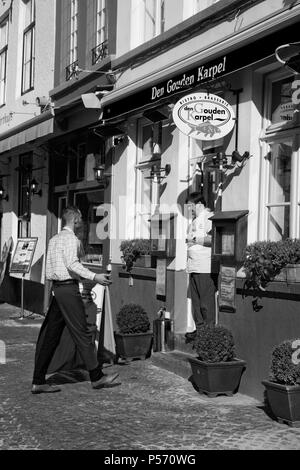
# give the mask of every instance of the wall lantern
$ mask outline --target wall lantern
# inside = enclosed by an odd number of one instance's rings
[[[34,195],[42,196],[42,189],[38,190],[39,183],[33,178],[30,182],[30,193]]]
[[[94,172],[95,178],[99,184],[101,184],[105,187],[107,187],[109,183],[108,177],[112,176],[111,175],[110,173],[105,173],[105,165],[101,164],[99,164],[94,167]]]
[[[293,43],[285,44],[278,47],[275,51],[275,55],[277,60],[282,64],[291,70],[296,74],[300,73],[300,42],[295,42]]]
[[[150,172],[150,176],[145,178],[149,179],[152,179],[157,178],[159,182],[167,176],[168,176],[171,170],[171,166],[170,164],[166,164],[165,167],[158,167],[157,165],[153,165]]]
[[[5,190],[2,184],[2,182],[0,182],[0,199],[1,201],[4,200],[8,201],[9,199],[9,197],[7,193],[6,196],[4,196],[5,192]]]

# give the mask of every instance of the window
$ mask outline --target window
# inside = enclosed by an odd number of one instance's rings
[[[108,54],[107,26],[106,1],[107,0],[96,0],[96,44],[92,51],[92,63],[93,65],[104,59]]]
[[[136,236],[142,238],[150,238],[150,217],[153,213],[157,204],[159,204],[159,197],[160,183],[158,179],[152,175],[153,170],[160,167],[161,161],[160,152],[155,153],[157,146],[162,146],[162,126],[161,122],[157,123],[149,124],[144,121],[140,121],[139,126],[139,137],[138,162],[136,167],[137,171],[137,190],[136,213]]]
[[[207,8],[221,0],[195,0],[195,9],[196,9],[195,13],[199,12]]]
[[[297,115],[294,111],[294,106],[292,102],[292,85],[294,80],[294,76],[287,76],[285,71],[266,77],[265,125],[262,139],[264,156],[262,171],[261,190],[262,198],[260,224],[260,238],[277,241],[289,237],[293,238],[300,237],[299,219],[300,195],[300,166],[299,162],[300,154],[299,148],[300,142],[300,132]]]
[[[189,18],[189,17],[198,13],[199,12],[204,10],[214,4],[220,1],[221,0],[184,0],[183,3],[183,19]]]
[[[23,1],[24,7],[24,21],[23,44],[23,52],[22,75],[22,94],[23,94],[34,88],[34,79],[35,57],[35,4],[34,0]]]
[[[164,8],[165,0],[144,0],[144,14],[145,12],[144,21],[144,40],[146,41],[164,32]]]
[[[78,0],[71,0],[71,21],[70,42],[70,63],[77,61],[78,57]]]
[[[25,237],[30,236],[30,214],[31,210],[30,203],[31,205],[30,194],[28,193],[28,189],[30,185],[30,170],[32,167],[33,160],[32,153],[30,152],[19,156],[19,163],[19,201],[18,220],[19,218],[18,227],[18,237]]]
[[[8,17],[0,25],[0,106],[4,106],[6,99],[6,76],[7,60],[8,38]]]
[[[134,26],[132,29],[132,41],[131,48],[135,47],[157,36],[165,31],[165,0],[132,0],[132,23]]]
[[[106,0],[97,0],[97,45],[98,45],[102,43],[107,39],[106,30]]]
[[[104,192],[100,190],[92,191],[76,192],[74,195],[74,203],[81,211],[83,219],[82,225],[76,234],[80,240],[82,245],[82,252],[81,261],[102,266],[103,250],[103,245],[102,241],[97,234],[99,229],[99,225],[104,219],[105,214],[103,210],[104,196]]]

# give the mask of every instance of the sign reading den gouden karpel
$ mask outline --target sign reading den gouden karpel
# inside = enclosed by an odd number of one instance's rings
[[[207,93],[192,93],[181,98],[175,105],[173,109],[173,118],[174,122],[181,132],[195,139],[206,141],[210,141],[222,138],[231,132],[235,124],[235,117],[232,107],[223,99],[215,94]]]

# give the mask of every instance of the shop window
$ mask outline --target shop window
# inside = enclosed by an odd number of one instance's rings
[[[4,106],[6,99],[6,91],[7,71],[7,61],[8,39],[8,17],[0,24],[0,106]]]
[[[265,86],[266,94],[264,124],[264,130],[262,135],[263,149],[263,160],[261,178],[261,190],[262,198],[260,224],[260,238],[277,241],[289,237],[293,238],[300,237],[299,219],[300,191],[300,167],[299,162],[300,154],[299,150],[300,134],[294,105],[292,101],[292,85],[294,80],[294,76],[288,76],[284,71],[266,77]]]
[[[104,191],[97,191],[91,191],[79,192],[74,194],[74,203],[81,210],[83,222],[82,226],[77,234],[78,237],[81,241],[83,250],[81,258],[83,262],[102,266],[103,250],[103,240],[98,237],[99,229],[99,224],[105,220],[105,212],[103,211]]]
[[[20,155],[19,160],[19,195],[18,218],[18,237],[23,237],[30,236],[30,199],[30,195],[28,191],[30,184],[30,172],[25,170],[31,168],[32,168],[33,159],[32,152]]]
[[[153,170],[161,165],[162,140],[162,126],[161,122],[149,124],[145,121],[139,121],[139,138],[138,159],[136,168],[137,170],[137,183],[136,218],[136,236],[142,238],[150,238],[150,218],[159,202],[159,197],[160,183],[158,179],[153,176]]]
[[[35,55],[35,4],[34,0],[23,0],[24,8],[24,20],[23,43],[23,48],[22,71],[22,94],[26,93],[34,88]]]
[[[267,225],[268,229],[268,239],[274,240],[278,240],[289,237],[290,231],[290,207],[291,171],[292,143],[288,141],[285,142],[275,143],[271,145],[271,150],[269,156],[269,192],[267,205],[268,211],[268,221]]]

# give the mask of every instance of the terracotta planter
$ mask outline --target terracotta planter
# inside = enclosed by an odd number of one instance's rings
[[[137,359],[145,359],[151,355],[151,351],[153,336],[152,332],[145,333],[123,334],[114,332],[115,341],[116,347],[116,361],[120,357],[124,359],[130,360]]]
[[[209,362],[205,362],[195,358],[189,358],[193,374],[193,380],[198,389],[198,391],[206,394],[210,397],[215,397],[221,394],[224,394],[231,397],[238,388],[242,374],[246,365],[245,361],[238,359],[232,361],[211,363]]]
[[[266,380],[262,382],[266,389],[267,397],[270,407],[273,413],[276,417],[279,422],[287,424],[294,427],[300,427],[300,385],[295,385],[289,386]]]

